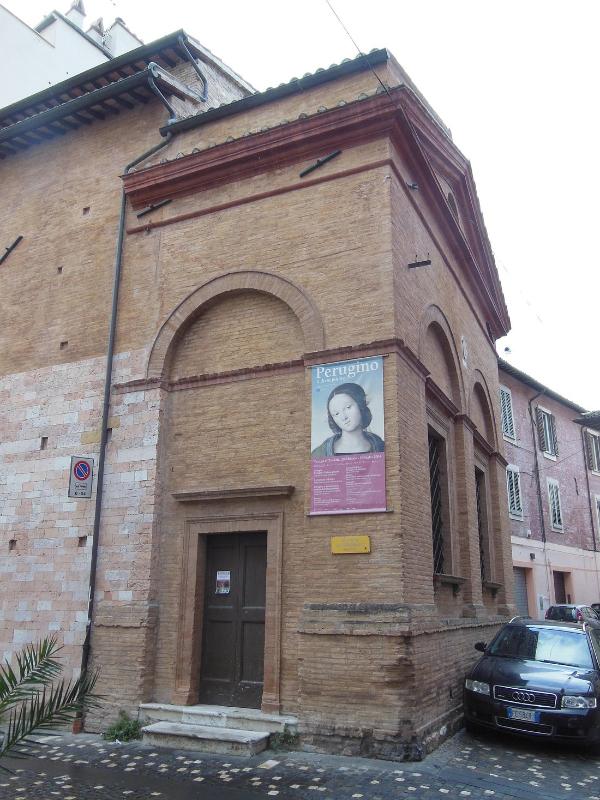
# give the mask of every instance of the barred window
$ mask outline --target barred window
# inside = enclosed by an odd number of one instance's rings
[[[511,517],[523,519],[523,511],[520,480],[520,472],[518,467],[510,465],[507,468],[507,489],[509,514]]]
[[[589,431],[585,432],[586,456],[587,464],[589,469],[595,472],[600,472],[600,436]]]
[[[507,438],[513,440],[516,438],[512,402],[512,395],[510,390],[504,387],[500,387],[500,397],[501,411],[502,429],[503,435]]]
[[[536,412],[539,446],[541,451],[547,455],[554,456],[558,456],[558,445],[556,429],[556,421],[554,415],[538,406]]]
[[[483,582],[490,579],[490,567],[489,538],[487,508],[487,498],[485,473],[476,467],[475,472],[476,504],[478,528],[480,567],[481,580]]]
[[[560,496],[559,485],[557,481],[552,479],[548,479],[548,489],[549,499],[550,517],[551,525],[554,530],[561,531],[563,530],[563,523]]]
[[[445,569],[445,554],[447,543],[445,535],[444,512],[444,505],[446,501],[444,481],[445,465],[445,444],[443,439],[436,435],[430,428],[428,436],[430,483],[430,490],[432,526],[433,568],[435,574],[443,574]]]

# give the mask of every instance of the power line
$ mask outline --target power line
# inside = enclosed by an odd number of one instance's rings
[[[373,67],[367,54],[362,51],[355,40],[352,36],[340,17],[331,4],[330,0],[324,0],[334,15],[361,57],[365,58],[372,73],[388,96],[392,101],[392,98],[388,88],[383,82]]]

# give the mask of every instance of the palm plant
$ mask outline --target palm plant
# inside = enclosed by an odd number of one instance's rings
[[[98,673],[84,674],[74,681],[57,680],[63,668],[56,657],[61,648],[55,636],[46,638],[39,643],[26,645],[15,657],[16,665],[12,666],[6,661],[4,665],[0,665],[0,724],[4,730],[0,730],[0,758],[27,741],[29,736],[35,731],[48,729],[72,720],[75,715],[83,713],[86,709],[98,705],[98,698],[93,693]]]

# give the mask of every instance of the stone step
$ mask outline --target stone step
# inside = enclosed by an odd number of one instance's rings
[[[152,722],[175,722],[183,724],[256,731],[270,733],[297,732],[297,718],[289,715],[268,714],[255,709],[208,705],[183,706],[158,703],[146,703],[140,705],[141,717]]]
[[[158,722],[142,728],[143,741],[150,745],[200,751],[210,753],[246,755],[253,755],[267,748],[269,734],[264,732],[188,724],[169,722]]]

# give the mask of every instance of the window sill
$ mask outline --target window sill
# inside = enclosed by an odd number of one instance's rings
[[[547,459],[556,462],[557,458],[556,454],[554,454],[544,451],[542,451],[542,455]]]
[[[524,521],[524,516],[522,512],[521,514],[513,513],[509,512],[509,518],[516,521]]]
[[[554,526],[551,526],[551,530],[554,532],[561,533],[559,534],[564,534],[564,527],[559,528]]]
[[[433,578],[434,586],[449,585],[452,587],[453,595],[457,595],[464,583],[466,583],[466,578],[447,574],[438,573],[434,573]]]
[[[512,437],[508,435],[503,433],[503,439],[508,442],[512,444],[516,444],[516,436],[514,437]]]
[[[482,584],[483,588],[489,591],[494,597],[499,590],[503,587],[503,584],[490,581],[483,581]]]

